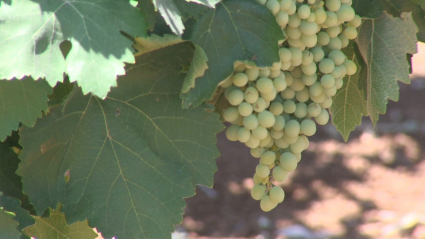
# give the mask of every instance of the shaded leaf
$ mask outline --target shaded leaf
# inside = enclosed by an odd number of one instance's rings
[[[190,89],[195,87],[195,82],[196,78],[202,77],[208,68],[207,62],[208,60],[207,56],[203,49],[197,45],[195,45],[195,51],[194,56],[189,69],[186,75],[181,92],[183,93],[187,93]]]
[[[0,208],[0,238],[11,239],[19,239],[21,235],[21,233],[15,228],[19,225],[18,224],[14,219],[13,221],[14,214],[6,211]]]
[[[22,229],[23,229],[34,224],[35,223],[35,219],[29,214],[29,212],[21,207],[21,202],[17,199],[13,197],[3,196],[5,195],[0,195],[0,207],[2,207],[7,211],[12,212],[16,215],[12,218],[20,224],[15,228],[22,233]],[[30,238],[27,235],[23,234],[19,237],[22,239],[26,239]]]
[[[382,0],[353,0],[353,2],[352,6],[355,10],[356,14],[363,18],[376,18],[381,16],[384,10],[384,6],[383,5]]]
[[[158,36],[158,35],[153,34],[146,38],[135,38],[135,43],[133,46],[137,51],[134,56],[140,56],[149,52],[150,52],[163,48],[177,44],[181,43],[184,41],[182,39],[177,36],[173,35],[166,34],[162,36]]]
[[[49,103],[48,101],[49,107],[51,107],[60,104],[64,101],[65,101],[68,96],[72,91],[74,87],[74,83],[70,83],[67,77],[63,83],[59,83],[53,88],[53,92],[50,96],[49,94]]]
[[[144,16],[144,18],[146,22],[148,30],[152,31],[154,29],[158,13],[156,12],[155,7],[152,2],[151,0],[139,0],[138,3],[137,7],[141,10]]]

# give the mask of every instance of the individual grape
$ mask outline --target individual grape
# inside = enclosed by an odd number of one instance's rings
[[[242,87],[246,85],[248,81],[248,78],[246,74],[242,73],[235,73],[237,74],[233,75],[232,80],[233,84],[239,87]]]
[[[283,131],[279,131],[272,129],[271,128],[270,133],[271,137],[276,140],[277,139],[278,139],[282,138],[283,134]]]
[[[335,79],[340,77],[342,72],[340,67],[339,66],[335,66],[334,70],[331,72],[331,74]]]
[[[284,129],[285,125],[285,120],[282,115],[279,115],[275,116],[275,124],[273,125],[273,129],[277,130],[278,131],[282,131]]]
[[[307,106],[308,115],[312,117],[314,117],[318,116],[321,112],[322,109],[320,105],[316,103],[312,102],[314,103],[310,103],[308,107]]]
[[[244,100],[249,103],[251,104],[255,103],[258,99],[259,98],[259,94],[256,88],[254,87],[249,87],[245,90],[244,95]]]
[[[320,114],[316,117],[315,118],[316,122],[320,125],[324,125],[328,123],[329,119],[329,114],[327,110],[323,109],[322,109]]]
[[[297,166],[297,162],[298,162],[294,154],[289,152],[284,152],[280,157],[280,168],[281,166],[283,170],[287,172],[291,172],[295,170]]]
[[[276,146],[282,149],[285,149],[289,147],[289,145],[285,140],[283,137],[279,139],[276,139],[274,142]]]
[[[314,84],[310,86],[309,90],[310,96],[318,96],[323,93],[323,88],[320,82],[318,82],[314,83]]]
[[[266,153],[265,148],[257,147],[258,148],[253,148],[250,150],[251,154],[254,158],[260,158],[263,153],[264,155],[265,151]]]
[[[310,86],[314,84],[317,80],[317,74],[314,74],[310,76],[306,75],[303,75],[301,81],[302,79],[302,81],[306,86]]]
[[[262,98],[265,100],[267,101],[265,102],[269,101],[269,102],[275,99],[277,92],[275,88],[273,87],[271,92],[266,94],[262,93],[260,93]]]
[[[235,72],[239,73],[245,71],[246,67],[246,65],[244,64],[239,62],[240,64],[235,67]]]
[[[288,25],[293,28],[295,28],[299,27],[301,23],[301,19],[297,14],[291,15],[288,13],[290,16],[289,15]]]
[[[283,62],[282,65],[281,70],[285,71],[289,69],[292,65],[292,62],[290,61],[286,62]]]
[[[303,72],[302,73],[302,68],[298,66],[297,67],[293,67],[295,68],[290,72],[293,77],[295,78],[300,77],[302,76]],[[294,80],[296,79],[292,79]],[[292,87],[292,84],[291,85]]]
[[[267,104],[265,100],[263,98],[259,97],[257,101],[253,104],[253,108],[255,112],[259,113],[263,111],[265,108],[266,110],[267,105],[265,104]]]
[[[227,88],[233,85],[232,76],[229,77],[219,83],[220,86],[226,89]]]
[[[325,32],[322,31],[317,34],[317,44],[323,46],[328,45],[330,41],[330,39],[329,35]]]
[[[357,37],[358,33],[356,28],[352,27],[346,27],[343,32],[343,35],[347,38],[351,40],[355,39]]]
[[[326,11],[325,11],[321,8],[318,9],[314,12],[316,16],[315,22],[318,24],[322,24],[326,21],[327,17]]]
[[[231,124],[240,125],[238,126],[243,126],[243,118],[240,114],[237,119],[234,121],[230,122]]]
[[[313,55],[313,61],[317,63],[318,62],[319,62],[323,59],[325,54],[324,53],[323,49],[319,46],[317,46],[311,49],[310,50],[310,51]]]
[[[291,60],[291,67],[287,69],[289,70],[287,71],[292,71],[296,66],[300,66],[302,63],[302,59],[297,59],[299,60]]]
[[[283,48],[285,47],[281,48],[280,48],[279,52],[280,60],[283,62],[287,62],[291,61],[292,57],[292,52],[287,48]]]
[[[278,182],[283,182],[287,180],[288,176],[288,172],[284,171],[281,167],[275,167],[273,170],[272,175],[274,180]]]
[[[322,24],[325,25],[327,27],[331,27],[337,25],[338,21],[337,15],[333,12],[329,11],[326,11],[326,13],[327,17],[325,22]]]
[[[307,2],[311,5],[315,4],[316,2],[316,0],[308,0]]]
[[[355,17],[355,13],[354,9],[350,6],[345,4],[342,4],[340,8],[336,13],[338,18],[339,19],[344,22],[348,22],[353,20]]]
[[[327,28],[326,31],[328,34],[330,38],[334,38],[338,36],[341,32],[341,28],[338,24],[338,26],[335,26]]]
[[[305,148],[305,142],[303,138],[302,137],[298,137],[297,141],[294,143],[290,145],[290,148],[293,153],[301,153]]]
[[[234,106],[237,106],[243,102],[244,98],[244,93],[239,89],[235,89],[229,93],[228,98],[229,103]]]
[[[358,28],[361,24],[362,21],[360,16],[356,15],[355,16],[351,21],[347,23],[347,26],[354,27],[354,28]]]
[[[284,112],[290,114],[295,112],[296,108],[296,103],[295,105],[294,101],[290,100],[286,100],[283,104],[283,108]]]
[[[224,111],[223,116],[224,120],[228,122],[232,122],[236,120],[237,119],[239,115],[238,110],[236,107],[230,107],[228,108]]]
[[[301,30],[302,34],[310,36],[316,34],[318,30],[318,26],[316,22],[313,22],[311,23],[306,20],[302,20],[300,24],[299,29]]]
[[[258,121],[260,125],[266,128],[269,128],[273,126],[275,122],[275,117],[270,111],[264,110],[264,111],[258,114]]]
[[[296,109],[294,113],[294,115],[298,118],[304,118],[307,114],[307,105],[304,103],[300,102],[296,104]]]
[[[280,3],[276,0],[268,0],[266,4],[266,6],[274,15],[278,13],[280,9]]]
[[[315,34],[311,35],[302,35],[301,40],[303,44],[307,47],[311,48],[315,46],[317,43],[317,35]]]
[[[229,87],[225,89],[224,94],[226,99],[229,100],[229,96],[232,91],[237,89],[240,90],[240,88],[234,85],[233,86],[233,82],[232,85]]]
[[[270,170],[267,165],[262,164],[258,164],[260,165],[257,165],[256,170],[256,174],[261,177],[265,178],[265,177],[269,176],[270,172]]]
[[[309,136],[313,136],[315,134],[316,130],[316,125],[314,121],[310,119],[305,119],[301,122],[300,127],[300,132],[305,135]]]
[[[255,185],[263,183],[267,180],[268,180],[267,176],[266,178],[263,178],[259,176],[256,174],[254,174],[253,178],[254,184],[257,184]]]
[[[314,96],[310,95],[310,99],[314,102],[319,104],[323,102],[324,101],[326,96],[324,92],[323,91],[320,95],[316,96]],[[323,89],[325,89],[324,87]]]
[[[306,86],[304,89],[295,93],[295,97],[298,102],[306,102],[308,101],[310,96],[309,90]]]
[[[295,91],[290,88],[286,88],[285,90],[280,93],[280,96],[284,99],[289,100],[294,98],[295,96]]]
[[[299,18],[303,19],[307,19],[310,15],[311,11],[309,6],[304,4],[300,6],[299,5],[297,12],[297,13],[299,17]]]
[[[259,68],[250,68],[245,70],[245,74],[247,75],[249,81],[255,81],[259,76]]]
[[[300,39],[302,35],[302,33],[299,27],[294,28],[290,27],[287,27],[286,30],[286,34],[289,38],[293,39],[297,40],[295,39]]]
[[[339,79],[336,79],[335,85],[337,89],[340,89],[343,85],[343,79],[341,78],[337,78]]]
[[[342,48],[346,48],[349,44],[349,39],[347,38],[342,34],[341,34],[337,37],[340,39]]]
[[[304,83],[302,82],[301,78],[294,78],[293,84],[289,87],[293,90],[297,92],[298,91],[300,91],[304,89],[305,87]]]
[[[321,104],[320,104],[322,108],[330,108],[333,102],[332,103],[332,98],[330,96],[326,96],[325,99]],[[324,94],[326,95],[326,93]],[[336,90],[336,87],[335,88]]]
[[[269,193],[270,199],[272,201],[276,203],[280,203],[283,202],[285,195],[285,194],[282,188],[277,186],[273,186]]]
[[[259,77],[262,78],[267,78],[270,74],[270,69],[268,68],[261,68],[263,69],[259,69]]]
[[[325,88],[332,88],[330,87],[334,86],[335,82],[335,78],[330,74],[326,74],[321,77],[321,85]]]
[[[274,139],[270,137],[270,140],[268,144],[264,146],[267,148],[271,148],[274,144]]]
[[[277,77],[273,80],[273,84],[276,90],[280,92],[281,91],[285,90],[287,86],[287,83],[285,79],[285,75],[283,73],[278,77]]]
[[[311,76],[315,74],[316,74],[317,70],[317,66],[316,66],[315,62],[312,62],[308,65],[303,65],[301,66],[302,70],[302,72],[306,75]]]
[[[314,56],[310,51],[306,50],[305,49],[302,53],[302,65],[308,65],[313,62]]]
[[[248,142],[249,138],[251,137],[251,133],[250,132],[247,128],[243,127],[240,127],[237,132],[237,138],[239,141],[243,143]]]
[[[273,164],[274,163],[276,159],[276,155],[275,152],[271,151],[268,151],[266,152],[262,155],[260,160],[260,164],[269,165]]]
[[[276,116],[281,114],[282,112],[283,114],[283,105],[281,103],[277,102],[273,102],[273,104],[272,102],[269,108],[269,111],[274,115]]]
[[[343,64],[345,66],[346,70],[346,74],[350,76],[355,74],[357,70],[357,68],[356,64],[352,61],[347,59]]]
[[[245,144],[246,146],[252,149],[255,148],[257,148],[259,146],[260,142],[260,140],[256,138],[255,138],[252,134],[250,138]]]
[[[282,0],[280,3],[280,9],[284,11],[288,10],[291,6],[293,4],[292,0]]]
[[[277,77],[281,74],[281,68],[280,70],[281,64],[279,61],[280,64],[278,69],[271,69],[271,71],[269,77],[269,78],[273,79]]]
[[[271,197],[267,195],[263,197],[260,202],[260,207],[264,212],[268,212],[275,208],[277,205],[278,204],[270,199],[270,198]]]
[[[316,14],[313,12],[311,12],[310,15],[306,20],[311,23],[314,22],[316,22]]]
[[[326,58],[321,61],[320,61],[319,65],[319,69],[322,73],[327,74],[331,73],[334,69],[335,65],[334,62],[330,59],[328,58]]]
[[[237,135],[237,133],[240,128],[240,126],[236,125],[232,125],[228,127],[226,131],[226,136],[228,140],[232,141],[236,141],[238,140]]]
[[[274,88],[273,81],[271,79],[263,77],[258,80],[256,84],[256,88],[257,88],[259,92],[267,94],[268,93],[272,92],[273,88]]]
[[[289,14],[287,15],[291,15],[295,14],[296,10],[296,5],[293,1],[289,9],[288,9],[285,11]]]
[[[253,115],[250,115],[246,117],[244,117],[243,122],[244,127],[249,130],[253,130],[258,127],[259,121],[256,116],[252,114]]]
[[[305,147],[304,150],[308,148],[309,144],[309,140],[308,139],[305,135],[301,135],[300,138],[302,138],[304,142]],[[299,160],[297,156],[298,155],[293,154],[297,157],[298,162]]]
[[[300,132],[300,124],[295,120],[288,120],[290,121],[286,122],[286,125],[284,130],[286,135],[290,137],[296,137]]]
[[[330,38],[330,40],[327,46],[328,49],[333,50],[341,50],[342,48],[342,44],[341,40],[337,37],[333,38]]]
[[[241,103],[238,107],[238,110],[239,114],[245,117],[251,115],[253,111],[253,109],[252,105],[246,102]]]
[[[342,64],[342,65],[337,66],[340,68],[341,72],[341,74],[339,78],[341,78],[345,77],[347,72],[346,67],[346,66]]]
[[[335,85],[329,88],[325,88],[323,89],[326,96],[332,97],[336,95],[337,90],[336,83],[337,82],[335,79]]]
[[[251,190],[251,195],[254,200],[261,200],[266,193],[266,189],[267,189],[265,185],[255,185]]]
[[[288,136],[285,132],[282,138],[289,144],[295,143],[299,136],[297,135],[294,137],[292,137]]]
[[[297,48],[292,47],[288,49],[291,51],[292,55],[292,56],[291,60],[302,60],[302,52],[301,50]]]
[[[294,39],[288,38],[287,41],[291,47],[301,48],[300,49],[304,46],[304,44],[301,39],[302,38],[298,39]],[[290,60],[293,62],[295,62],[295,60]]]
[[[326,0],[325,5],[327,9],[331,11],[336,12],[340,9],[341,5],[341,0]]]
[[[268,134],[268,130],[264,127],[260,125],[259,125],[253,130],[252,131],[252,135],[257,138],[261,140],[265,139],[266,138]]]

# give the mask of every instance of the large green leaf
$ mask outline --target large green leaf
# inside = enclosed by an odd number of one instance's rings
[[[209,10],[199,21],[194,24],[193,29],[186,37],[202,48],[205,52],[208,59],[208,68],[203,76],[196,79],[195,83],[195,87],[186,93],[182,92],[181,97],[183,100],[183,107],[186,108],[199,105],[203,100],[208,100],[212,97],[219,82],[225,79],[233,73],[235,61],[253,62],[260,67],[270,66],[275,62],[279,61],[278,48],[278,41],[284,38],[282,31],[272,13],[265,7],[253,1],[239,0],[228,0],[217,4],[216,10]]]
[[[130,238],[170,238],[175,224],[181,223],[184,204],[183,198],[194,195],[194,184],[212,186],[214,173],[216,169],[215,158],[219,156],[215,134],[224,129],[217,114],[209,113],[200,107],[189,110],[182,109],[179,94],[185,74],[180,73],[183,65],[188,65],[193,55],[193,47],[189,41],[144,54],[137,58],[137,64],[131,67],[125,76],[119,78],[118,82],[120,87],[113,89],[104,101],[92,96],[84,96],[78,88],[73,91],[64,106],[54,108],[47,116],[38,121],[34,128],[25,128],[21,130],[21,142],[24,148],[18,173],[23,176],[24,188],[39,215],[49,206],[54,208],[60,200],[69,223],[88,218],[91,227],[96,227],[106,237],[116,236],[121,239]],[[70,181],[65,184],[64,173],[69,169]]]
[[[35,81],[30,77],[26,77],[22,80],[14,80],[8,81],[0,80],[0,141],[4,141],[9,134],[10,136],[13,130],[17,130],[20,122],[27,126],[31,127],[35,125],[36,119],[42,116],[42,111],[47,111],[48,107],[48,95],[52,93],[52,88],[43,80]],[[1,49],[1,42],[0,47]]]
[[[21,233],[16,228],[20,225],[14,219],[13,221],[14,214],[6,211],[1,207],[0,208],[0,238],[9,239],[20,239]],[[0,191],[0,196],[1,198],[2,194]]]
[[[64,214],[56,210],[50,209],[50,214],[48,218],[40,217],[35,217],[35,224],[24,229],[24,232],[32,237],[39,239],[94,239],[99,236],[88,226],[87,220],[80,222],[76,222],[70,225],[67,225],[66,220]]]
[[[63,80],[63,72],[67,73],[71,82],[78,82],[85,94],[90,92],[104,99],[111,87],[116,86],[116,76],[125,74],[124,62],[134,63],[134,58],[131,47],[131,41],[121,35],[120,30],[134,36],[145,36],[146,30],[142,13],[130,4],[128,0],[78,0],[74,1],[56,0],[14,0],[11,5],[3,4],[0,8],[0,19],[2,30],[0,34],[0,79],[11,79],[15,77],[19,79],[26,75],[31,75],[34,79],[45,78],[52,87]],[[69,40],[72,44],[72,48],[65,60],[60,50],[59,45],[65,40]]]
[[[356,14],[362,17],[363,18],[376,18],[382,15],[383,11],[384,11],[384,7],[381,1],[383,0],[353,0],[353,4],[352,5],[355,10]]]
[[[23,229],[34,224],[35,223],[35,219],[29,214],[29,212],[21,207],[21,202],[17,199],[13,197],[3,196],[5,195],[0,195],[0,207],[2,207],[7,211],[12,212],[16,215],[12,218],[20,224],[15,228],[21,232],[22,232],[22,228]],[[23,234],[19,237],[22,239],[28,239],[29,237],[24,234]]]
[[[410,83],[409,74],[409,65],[406,59],[406,53],[413,54],[417,52],[416,45],[417,40],[416,36],[417,30],[415,23],[413,21],[410,13],[402,13],[401,18],[394,18],[386,13],[379,18],[364,21],[359,30],[359,34],[356,40],[362,57],[367,66],[367,71],[366,78],[360,80],[364,82],[367,99],[366,106],[367,112],[374,124],[376,124],[380,114],[385,114],[388,100],[398,101],[399,96],[399,90],[398,81],[405,83]]]

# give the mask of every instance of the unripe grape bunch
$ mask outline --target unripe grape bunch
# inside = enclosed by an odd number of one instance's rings
[[[327,0],[323,1],[313,0],[257,0],[260,4],[265,5],[275,16],[277,22],[281,27],[287,37],[286,41],[280,43],[280,62],[274,63],[272,67],[266,68],[260,68],[250,64],[240,64],[235,67],[235,72],[228,78],[220,83],[221,87],[225,88],[225,97],[231,106],[223,112],[223,118],[232,124],[226,131],[227,138],[232,141],[240,141],[250,148],[252,156],[260,159],[253,178],[255,185],[250,192],[254,200],[260,200],[260,206],[263,211],[270,211],[284,200],[285,194],[282,188],[273,184],[281,183],[288,178],[288,174],[296,169],[302,153],[309,145],[308,136],[314,135],[316,131],[316,124],[325,125],[329,120],[329,114],[327,110],[332,104],[332,98],[343,85],[343,77],[355,74],[357,69],[355,63],[347,58],[341,50],[349,45],[349,41],[357,38],[357,29],[361,23],[361,18],[355,14],[352,4],[352,0]]]

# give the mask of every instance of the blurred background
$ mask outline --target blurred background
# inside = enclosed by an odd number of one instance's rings
[[[250,190],[254,185],[252,179],[258,160],[253,158],[245,145],[227,140],[224,133],[219,134],[217,145],[221,152],[221,157],[217,159],[218,171],[215,175],[215,183],[212,189],[197,186],[196,196],[187,199],[183,223],[177,227],[172,239],[203,238],[253,238],[257,239],[284,238],[408,238],[425,239],[425,56],[425,44],[418,45],[419,54],[413,57],[412,85],[400,84],[400,102],[389,102],[386,115],[381,115],[375,129],[368,118],[364,118],[361,126],[357,127],[346,144],[331,123],[323,127],[319,127],[317,134],[310,138],[310,145],[303,155],[297,169],[283,185],[286,195],[284,202],[268,213],[261,211],[258,201],[254,201],[250,195]]]

